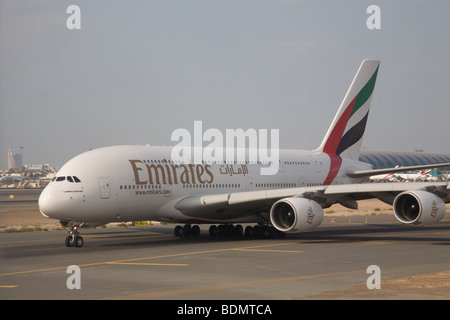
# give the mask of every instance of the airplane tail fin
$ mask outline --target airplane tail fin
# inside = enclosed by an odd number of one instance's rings
[[[380,62],[377,60],[364,60],[356,74],[345,96],[331,125],[318,150],[328,154],[331,157],[342,157],[354,160],[358,160],[362,143],[363,134],[364,134],[372,97]]]

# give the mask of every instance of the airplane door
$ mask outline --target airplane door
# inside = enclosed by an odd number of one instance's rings
[[[109,199],[110,197],[110,183],[109,178],[99,178],[100,196],[101,199]]]
[[[319,163],[316,159],[314,162],[315,172],[320,173],[321,171],[321,164],[319,164]]]
[[[249,177],[247,177],[246,180],[246,191],[252,191],[253,189],[253,179]]]
[[[279,167],[278,172],[283,173],[284,173],[285,170],[283,162],[280,160],[279,161]]]

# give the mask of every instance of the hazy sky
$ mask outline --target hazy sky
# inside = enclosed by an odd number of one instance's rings
[[[279,129],[281,148],[314,149],[320,144],[361,61],[366,58],[380,59],[381,63],[363,145],[368,150],[400,150],[423,149],[430,152],[450,152],[450,1],[398,1],[228,0],[64,1],[58,0],[0,0],[0,168],[7,169],[7,149],[19,152],[22,146],[24,164],[47,163],[59,167],[72,157],[91,148],[124,144],[171,145],[171,132],[179,127],[193,131],[194,120],[203,120],[203,128]],[[81,30],[69,30],[66,25],[69,15],[65,10],[73,3],[81,8]],[[372,3],[381,8],[381,30],[369,30],[365,24],[371,14],[365,12]]]

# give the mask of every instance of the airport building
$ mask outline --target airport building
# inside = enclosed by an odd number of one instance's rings
[[[22,168],[22,154],[18,153],[14,153],[11,149],[8,152],[8,170],[13,169],[18,169]]]
[[[360,155],[359,160],[373,165],[374,169],[391,168],[397,166],[412,166],[432,164],[443,163],[450,163],[450,154],[440,153],[414,152],[379,151],[362,151]],[[450,172],[450,167],[433,170],[433,175],[436,176],[448,175]]]
[[[369,163],[373,165],[375,169],[389,168],[397,166],[411,166],[442,163],[450,163],[450,154],[438,153],[414,152],[406,152],[384,151],[362,151],[358,160]]]

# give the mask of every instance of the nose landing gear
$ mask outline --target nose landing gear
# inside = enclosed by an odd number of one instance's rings
[[[83,238],[80,236],[78,231],[79,225],[75,225],[74,227],[71,227],[69,233],[70,235],[66,237],[65,243],[67,247],[82,247],[83,245]]]

